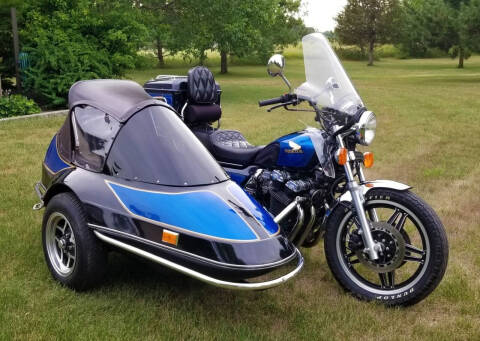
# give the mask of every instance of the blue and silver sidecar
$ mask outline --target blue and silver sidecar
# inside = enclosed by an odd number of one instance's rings
[[[237,289],[265,289],[281,284],[296,275],[303,266],[303,258],[297,249],[282,233],[272,217],[252,198],[233,182],[170,106],[151,97],[137,83],[121,80],[95,80],[76,82],[69,91],[69,113],[62,127],[52,140],[46,154],[42,170],[42,180],[34,187],[41,200],[34,209],[46,208],[43,220],[42,239],[46,262],[54,278],[72,288],[79,290],[91,287],[101,278],[107,264],[107,251],[112,246],[148,259],[208,283],[222,287]],[[262,282],[244,281],[293,264],[294,268],[280,277]]]

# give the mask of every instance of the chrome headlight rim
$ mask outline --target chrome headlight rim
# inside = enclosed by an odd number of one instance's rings
[[[359,143],[366,146],[370,145],[373,141],[375,137],[376,129],[376,115],[371,111],[366,111],[362,113],[357,124],[356,133],[356,137]]]

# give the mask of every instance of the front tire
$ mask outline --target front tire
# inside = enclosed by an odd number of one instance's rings
[[[411,192],[388,189],[372,189],[366,194],[364,206],[368,217],[373,221],[376,213],[378,217],[378,222],[372,222],[372,234],[382,245],[382,259],[377,261],[370,261],[363,251],[363,242],[360,236],[360,227],[350,203],[341,203],[330,215],[327,222],[325,240],[325,253],[328,264],[335,278],[344,289],[360,299],[371,301],[376,300],[392,306],[405,306],[415,304],[429,295],[439,284],[445,272],[448,259],[448,244],[444,227],[433,209],[420,198]]]
[[[79,291],[86,290],[93,287],[99,283],[103,277],[107,262],[106,253],[101,243],[87,226],[85,214],[81,202],[71,193],[60,193],[52,198],[47,205],[43,220],[42,233],[42,241],[45,259],[48,267],[54,279],[66,286]]]

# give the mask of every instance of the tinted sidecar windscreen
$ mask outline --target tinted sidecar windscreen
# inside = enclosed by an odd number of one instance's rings
[[[107,160],[107,166],[112,175],[127,179],[157,184],[176,186],[190,186],[211,184],[227,180],[227,175],[197,138],[171,110],[162,106],[152,106],[143,109],[126,122],[114,142]]]

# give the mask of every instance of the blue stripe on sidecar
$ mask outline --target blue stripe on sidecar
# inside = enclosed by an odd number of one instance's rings
[[[171,193],[142,190],[113,183],[107,182],[124,208],[130,213],[135,216],[157,222],[170,228],[183,230],[188,233],[200,234],[209,237],[239,241],[250,241],[259,239],[252,228],[222,198],[213,192],[204,190],[176,193]]]
[[[236,184],[232,184],[228,186],[228,191],[238,199],[255,217],[268,232],[271,235],[275,234],[279,232],[279,227],[265,209],[263,209],[259,203]]]
[[[63,161],[60,157],[57,150],[56,141],[57,136],[55,135],[51,141],[51,142],[46,153],[44,162],[45,164],[51,172],[56,173],[64,169],[71,167],[71,165]]]

